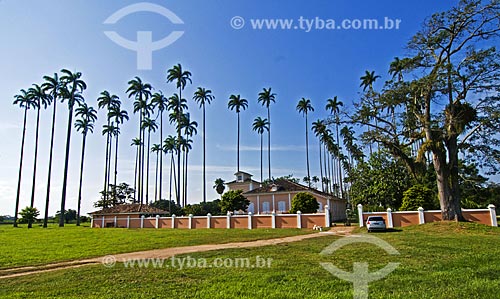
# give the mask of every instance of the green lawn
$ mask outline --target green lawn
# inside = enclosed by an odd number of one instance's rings
[[[399,267],[384,279],[370,283],[369,288],[370,298],[496,298],[500,292],[500,229],[473,224],[433,223],[420,226],[409,227],[396,232],[370,234],[386,241],[398,250],[400,255],[389,255],[379,248],[362,243],[347,245],[329,256],[322,256],[318,253],[338,238],[334,236],[311,239],[299,242],[258,248],[216,251],[188,255],[193,258],[206,258],[209,262],[219,258],[261,257],[274,259],[270,268],[194,268],[181,270],[170,268],[125,268],[123,264],[118,264],[114,267],[92,266],[37,275],[1,280],[0,297],[7,298],[227,298],[352,298],[352,284],[334,277],[320,266],[319,262],[329,262],[346,271],[352,271],[352,262],[368,262],[370,271],[376,271],[390,262],[400,262]],[[184,230],[179,236],[191,233]],[[360,234],[366,233],[361,229],[357,229]]]
[[[283,237],[311,233],[307,230],[291,229],[277,230],[265,229],[253,230],[233,229],[229,230],[225,229],[174,230],[168,229],[114,229],[92,229],[88,227],[77,227],[73,225],[69,225],[63,228],[53,225],[46,229],[38,226],[28,230],[24,225],[17,228],[10,226],[0,226],[0,269],[22,266],[46,264],[52,262],[65,261],[111,254],[172,247],[205,244],[224,243]]]

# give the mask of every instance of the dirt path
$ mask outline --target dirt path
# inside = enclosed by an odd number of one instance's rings
[[[176,255],[208,251],[239,248],[249,248],[265,246],[301,241],[307,239],[331,235],[337,235],[342,236],[349,235],[354,227],[333,227],[329,231],[303,235],[272,239],[252,241],[220,244],[211,244],[169,248],[143,251],[111,255],[81,260],[48,264],[46,265],[22,267],[0,270],[0,279],[11,278],[53,271],[80,267],[90,265],[100,264],[111,267],[116,263],[131,259],[164,258],[168,258]]]

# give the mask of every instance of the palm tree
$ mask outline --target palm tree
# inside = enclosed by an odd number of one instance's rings
[[[223,179],[219,178],[217,178],[214,183],[214,185],[213,187],[219,195],[222,195],[225,189],[225,181]]]
[[[78,196],[77,219],[77,226],[81,225],[80,224],[80,214],[81,210],[82,190],[83,174],[84,164],[84,160],[86,140],[87,133],[89,132],[93,133],[94,123],[97,119],[97,111],[92,107],[86,106],[88,105],[84,103],[75,110],[75,116],[80,116],[81,118],[76,120],[75,127],[77,131],[81,131],[83,136],[82,139],[82,143],[81,162],[80,167],[79,190]]]
[[[188,135],[187,134],[186,138],[181,137],[180,143],[181,147],[181,149],[184,153],[184,169],[183,174],[184,172],[183,183],[183,202],[182,206],[185,207],[187,204],[187,176],[188,154],[189,152],[192,148],[191,143],[194,141],[188,137],[190,136]]]
[[[150,141],[151,131],[155,132],[158,127],[158,126],[154,120],[148,117],[146,117],[143,121],[142,126],[142,130],[147,130],[148,132],[147,147],[146,168],[146,195],[145,193],[146,204],[149,204],[149,162],[150,158],[149,154],[150,150]],[[142,200],[141,203],[142,205]]]
[[[239,94],[237,95],[232,94],[229,98],[230,100],[228,103],[228,108],[231,110],[235,110],[237,114],[237,172],[241,171],[240,170],[239,166],[240,158],[239,154],[240,136],[240,112],[241,110],[245,110],[248,106],[248,102],[245,98],[241,98]]]
[[[307,114],[308,116],[308,111],[314,111],[314,109],[311,104],[311,101],[308,99],[302,98],[298,103],[296,107],[297,111],[305,116],[306,134],[306,155],[307,173],[307,177],[310,178],[309,160],[308,149],[308,119]],[[310,181],[309,183],[309,188],[310,186]]]
[[[260,134],[260,153],[261,178],[261,182],[263,182],[263,135],[264,131],[269,130],[269,122],[267,119],[263,119],[260,117],[254,118],[253,129],[255,132],[256,130],[258,134]]]
[[[373,83],[379,78],[381,78],[381,76],[377,75],[376,76],[374,71],[369,72],[367,69],[364,76],[360,77],[361,82],[360,87],[363,87],[363,91],[365,91],[368,87],[369,89],[369,91],[373,91]]]
[[[319,143],[319,153],[320,173],[320,180],[322,183],[322,190],[324,193],[325,189],[323,183],[323,174],[322,151],[323,145],[320,137],[323,133],[326,128],[326,127],[323,121],[318,119],[317,121],[312,123],[312,129],[318,139]]]
[[[110,136],[109,139],[110,140],[109,144],[109,153],[106,157],[105,164],[106,162],[106,167],[108,170],[105,179],[106,189],[102,190],[105,191],[110,191],[111,187],[110,181],[111,169],[111,164],[112,156],[111,158],[112,151],[111,149],[113,140],[113,136],[117,136],[121,133],[119,127],[115,126],[114,122],[110,122],[112,123],[109,125],[103,125],[102,136],[106,135]],[[109,192],[104,192],[104,196],[106,199],[106,193],[108,193]]]
[[[337,96],[333,96],[335,97],[332,99],[328,99],[325,108],[326,110],[331,112],[333,115],[335,119],[336,133],[336,140],[337,146],[340,147],[339,127],[340,121],[339,115],[340,111],[340,107],[344,105],[343,104],[340,100],[339,102]],[[337,157],[338,167],[338,180],[340,188],[340,197],[343,198],[343,194],[342,173],[342,169],[340,155]],[[340,148],[339,147],[339,152],[340,152]]]
[[[151,103],[153,107],[158,109],[159,113],[160,121],[160,143],[159,145],[161,149],[161,144],[163,140],[163,111],[167,109],[167,106],[168,100],[163,94],[161,91],[158,92],[152,95]],[[162,197],[162,193],[163,173],[163,155],[159,155],[159,198],[161,201]]]
[[[106,109],[107,118],[107,122],[106,127],[109,128],[111,127],[111,120],[112,116],[110,113],[111,109],[119,104],[119,97],[113,94],[111,94],[106,90],[100,93],[101,96],[97,99],[98,103],[98,109]],[[112,139],[111,130],[106,130],[107,134],[106,135],[106,142],[105,163],[104,182],[103,191],[107,191],[109,183],[109,175],[110,171],[109,162],[111,158],[111,145]],[[103,192],[104,199],[105,201],[107,196],[107,192]]]
[[[63,99],[66,99],[68,102],[69,113],[68,114],[68,121],[66,143],[65,156],[65,160],[62,189],[61,204],[60,211],[65,211],[66,196],[67,188],[67,183],[69,166],[70,144],[72,127],[73,111],[74,106],[75,102],[82,101],[83,99],[81,94],[87,87],[85,82],[80,79],[83,73],[79,72],[73,73],[68,70],[64,69],[60,71],[64,74],[61,78],[63,86]],[[60,217],[59,224],[60,227],[64,227],[64,217]]]
[[[24,111],[23,126],[21,146],[19,167],[18,180],[16,200],[14,218],[14,222],[13,226],[16,227],[18,226],[17,222],[18,216],[20,196],[21,181],[22,175],[22,169],[24,153],[25,137],[26,133],[27,115],[27,111],[31,108],[36,108],[37,106],[36,102],[34,101],[29,93],[23,89],[21,89],[20,94],[15,96],[15,101],[12,103],[15,105],[19,105]]]
[[[268,179],[271,180],[271,133],[271,129],[270,106],[271,102],[275,104],[275,100],[276,94],[271,92],[271,88],[265,89],[267,88],[263,88],[263,91],[259,93],[258,98],[258,102],[260,103],[267,108],[267,112],[268,116],[267,118],[268,122],[268,170],[269,172]],[[262,182],[262,177],[261,180]]]
[[[120,131],[119,128],[120,124],[123,124],[126,120],[128,121],[129,119],[127,111],[121,109],[119,100],[117,100],[116,105],[112,106],[108,114],[110,118],[114,118],[113,119],[116,124],[117,131],[116,129],[115,147],[115,151],[114,172],[114,186],[117,186],[117,172],[118,150],[118,143]]]
[[[206,147],[205,112],[205,104],[211,104],[211,101],[215,99],[215,95],[214,97],[211,90],[200,87],[199,86],[194,95],[193,100],[198,103],[200,107],[203,111],[203,121],[202,119],[203,125],[203,202],[206,203]]]
[[[159,159],[160,153],[162,150],[162,148],[160,144],[153,144],[151,148],[151,152],[156,153],[156,159],[155,178],[155,197],[154,201],[156,202],[158,199],[158,177]]]
[[[187,82],[193,83],[190,78],[192,74],[188,71],[183,71],[181,64],[177,64],[167,71],[167,83],[175,81],[176,82],[176,86],[179,90],[179,99],[177,109],[177,138],[179,142],[177,144],[178,148],[177,149],[178,160],[177,161],[178,167],[177,171],[178,173],[177,190],[176,194],[177,198],[177,203],[180,204],[180,155],[181,153],[180,148],[181,132],[180,121],[181,123],[182,107],[181,105],[182,101],[182,92],[187,84]]]
[[[36,182],[37,162],[38,158],[38,149],[39,131],[40,117],[40,113],[42,106],[45,110],[50,102],[50,99],[40,85],[34,84],[33,83],[33,87],[28,90],[29,95],[31,96],[36,103],[37,113],[36,124],[35,143],[34,158],[33,169],[32,188],[31,197],[30,208],[34,207],[35,192]],[[29,221],[28,227],[32,228],[32,223]]]
[[[47,227],[49,207],[50,196],[51,180],[52,167],[54,142],[55,132],[56,110],[58,97],[60,97],[60,90],[62,85],[56,72],[53,77],[45,76],[43,78],[46,82],[42,83],[42,87],[49,96],[53,105],[52,123],[51,130],[51,137],[49,153],[49,160],[47,180],[47,186],[45,208],[44,218],[43,223],[43,227],[46,228]]]
[[[143,143],[144,135],[144,131],[142,128],[143,118],[149,116],[149,106],[147,101],[151,96],[152,85],[143,82],[138,76],[128,82],[129,86],[126,92],[127,92],[129,98],[133,96],[135,98],[134,105],[134,113],[139,112],[139,140],[141,145],[139,147],[139,162],[138,189],[138,193],[141,203],[143,202],[143,183],[144,141]]]
[[[169,153],[171,154],[170,171],[170,175],[169,179],[170,183],[169,190],[169,203],[172,199],[172,178],[175,174],[174,166],[175,167],[174,155],[177,148],[176,139],[174,136],[169,135],[164,141],[163,144],[163,149],[164,153],[168,154]]]
[[[131,146],[136,146],[135,168],[134,171],[134,203],[135,203],[137,198],[136,195],[137,181],[138,165],[139,153],[141,144],[141,140],[138,138],[133,138],[132,141]]]

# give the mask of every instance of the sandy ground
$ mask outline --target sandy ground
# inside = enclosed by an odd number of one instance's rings
[[[272,239],[243,242],[228,243],[222,244],[212,244],[191,246],[179,247],[151,250],[119,254],[97,257],[88,259],[34,266],[13,268],[0,270],[0,279],[10,278],[66,269],[82,267],[88,265],[103,264],[103,266],[114,266],[115,263],[119,263],[131,259],[163,258],[167,258],[178,255],[199,252],[228,249],[241,248],[249,248],[265,246],[301,241],[307,239],[331,235],[345,236],[350,234],[354,227],[332,227],[329,231],[303,235]]]

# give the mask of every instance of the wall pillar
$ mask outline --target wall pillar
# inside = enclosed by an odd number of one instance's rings
[[[252,227],[252,214],[253,216],[252,212],[249,212],[248,215],[248,229],[250,229],[251,231]]]
[[[143,215],[141,217],[140,226],[141,230],[144,226],[144,220],[145,216]]]
[[[155,224],[155,228],[158,229],[159,227],[159,220],[160,216],[158,215],[156,215]]]
[[[105,216],[102,216],[101,224],[101,228],[104,228],[105,226]]]
[[[227,229],[230,229],[231,227],[231,213],[229,212],[227,212],[226,220],[227,222]]]
[[[171,228],[174,229],[175,229],[175,220],[176,216],[174,213],[171,217],[172,219]]]
[[[364,227],[363,209],[363,208],[362,204],[358,204],[357,206],[358,210],[359,223],[359,227]]]
[[[298,229],[302,228],[301,211],[297,211],[297,228],[300,228]]]
[[[325,211],[325,227],[330,227],[331,223],[330,216],[329,205],[326,205],[325,208],[324,213]]]
[[[261,196],[257,195],[257,214],[260,214],[260,197]]]
[[[91,226],[89,227],[93,228],[94,226],[94,217],[92,214],[91,219]]]
[[[424,210],[422,207],[419,207],[418,210],[419,220],[419,224],[423,224],[425,223]]]
[[[207,228],[210,229],[211,227],[211,220],[212,216],[209,212],[207,215]]]
[[[116,229],[117,225],[117,216],[114,216],[114,226]]]
[[[498,226],[496,213],[495,206],[493,204],[489,204],[491,205],[488,205],[488,209],[490,210],[491,226],[495,226],[496,227]]]
[[[274,210],[271,215],[272,219],[272,228],[275,229],[276,227],[276,214]]]
[[[391,208],[388,208],[387,211],[387,227],[389,228],[393,228],[393,223],[392,212]]]
[[[130,216],[131,215],[127,216],[127,221],[126,226],[128,230],[130,227]]]
[[[193,214],[189,214],[189,221],[188,228],[191,229],[192,229],[193,218]]]

